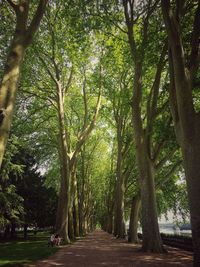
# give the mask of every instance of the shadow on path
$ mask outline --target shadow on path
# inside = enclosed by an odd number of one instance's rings
[[[138,251],[139,246],[127,243],[127,241],[123,240],[116,239],[112,236],[100,230],[96,230],[83,239],[78,241],[71,245],[65,246],[58,251],[57,253],[45,260],[40,261],[35,264],[29,265],[27,266],[32,267],[49,267],[53,266],[82,267],[101,267],[99,266],[112,267],[116,266],[123,267],[146,267],[144,266],[152,267],[156,266],[163,267],[177,266],[178,267],[183,266],[188,267],[192,266],[192,253],[172,248],[168,248],[168,253],[163,255],[157,254],[151,254],[139,252]]]

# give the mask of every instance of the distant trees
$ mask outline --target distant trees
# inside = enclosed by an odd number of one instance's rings
[[[55,225],[55,215],[57,203],[57,196],[55,190],[46,188],[44,184],[45,180],[36,169],[36,163],[34,158],[25,148],[21,147],[14,136],[9,142],[8,149],[5,156],[6,156],[2,166],[2,173],[0,177],[1,181],[0,201],[1,205],[1,231],[4,231],[4,237],[15,237],[15,228],[24,227],[24,237],[27,238],[27,227],[46,227]]]

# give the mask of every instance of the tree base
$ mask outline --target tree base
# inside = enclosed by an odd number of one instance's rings
[[[158,248],[150,248],[140,247],[142,248],[138,249],[138,252],[142,252],[142,253],[146,252],[144,253],[153,253],[164,254],[168,253],[167,249],[162,246]]]

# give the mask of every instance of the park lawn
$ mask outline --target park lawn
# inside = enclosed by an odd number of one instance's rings
[[[28,240],[24,241],[22,240],[3,243],[0,244],[0,266],[12,266],[19,267],[25,265],[23,264],[28,264],[38,260],[46,258],[51,255],[55,253],[59,248],[57,247],[48,247],[47,243],[48,241],[48,237],[47,233],[39,233],[35,236],[31,236]]]

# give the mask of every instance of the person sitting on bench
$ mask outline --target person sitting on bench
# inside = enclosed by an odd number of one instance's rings
[[[56,234],[54,240],[54,244],[57,246],[59,246],[61,241],[61,239],[59,235],[60,234]]]
[[[50,237],[48,244],[48,246],[54,247],[52,246],[56,245],[54,244],[55,240],[55,234],[52,234]]]

